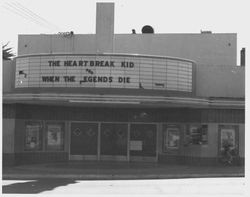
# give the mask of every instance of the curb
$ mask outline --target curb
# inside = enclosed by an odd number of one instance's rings
[[[191,178],[212,178],[233,177],[244,177],[244,173],[233,173],[229,174],[192,174],[168,175],[157,175],[153,174],[143,175],[130,175],[113,174],[115,175],[110,174],[106,175],[106,174],[101,175],[103,174],[95,175],[97,174],[81,175],[72,174],[64,175],[60,174],[56,175],[50,174],[3,174],[2,179],[14,179],[12,180],[19,179],[48,179],[46,178],[53,179],[51,178],[56,179],[56,178],[61,179],[69,179],[90,180],[107,180],[136,179],[170,179]]]

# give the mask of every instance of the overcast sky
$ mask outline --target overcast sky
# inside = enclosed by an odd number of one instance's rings
[[[68,31],[74,31],[75,34],[91,34],[95,33],[96,2],[115,2],[115,33],[131,33],[131,29],[135,29],[138,34],[143,26],[147,24],[153,26],[155,33],[200,33],[200,30],[210,30],[214,33],[237,33],[238,41],[238,55],[241,48],[246,46],[249,39],[248,16],[249,9],[248,0],[164,0],[112,0],[108,1],[98,0],[71,0],[69,1],[63,0],[1,0],[1,19],[4,19],[4,27],[1,32],[2,36],[2,44],[6,43],[10,40],[10,46],[14,47],[15,53],[17,49],[17,34],[47,34]],[[29,11],[33,12],[31,16]],[[239,57],[237,62],[239,63]]]

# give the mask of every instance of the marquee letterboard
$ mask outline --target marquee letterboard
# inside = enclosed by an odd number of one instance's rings
[[[184,60],[165,58],[158,58],[141,56],[97,55],[49,55],[33,56],[18,57],[16,61],[16,79],[15,86],[16,88],[43,87],[76,87],[111,88],[122,88],[168,90],[192,92],[192,62]]]

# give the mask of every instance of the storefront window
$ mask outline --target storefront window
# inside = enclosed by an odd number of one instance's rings
[[[164,151],[167,151],[169,149],[177,149],[179,148],[180,140],[180,134],[179,127],[178,127],[174,125],[164,125],[163,136],[164,134]]]
[[[206,125],[191,125],[187,128],[186,137],[186,144],[192,144],[196,145],[207,144],[208,142],[208,126]]]
[[[47,123],[46,126],[46,132],[47,136],[46,141],[47,141],[46,148],[48,150],[55,151],[59,151],[64,149],[64,124],[62,123]]]
[[[42,126],[41,122],[37,122],[29,121],[30,122],[26,122],[25,139],[25,150],[30,151],[35,151],[42,150]]]

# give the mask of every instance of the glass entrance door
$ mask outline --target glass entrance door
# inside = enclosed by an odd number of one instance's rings
[[[71,123],[71,133],[70,154],[70,159],[78,160],[82,160],[86,159],[87,160],[97,160],[97,150],[98,124],[96,123]]]
[[[157,129],[155,124],[131,124],[130,131],[130,160],[133,161],[156,161],[156,133]]]
[[[128,139],[128,126],[127,124],[117,123],[102,123],[101,126],[101,134],[100,159],[103,160],[112,160],[123,161],[127,160],[128,156],[128,151],[127,147]]]
[[[155,124],[144,124],[134,123],[130,125],[130,132],[129,134],[128,123],[92,123],[76,122],[72,122],[71,125],[70,157],[71,160],[99,160],[122,161],[157,161],[156,144],[157,129]]]

